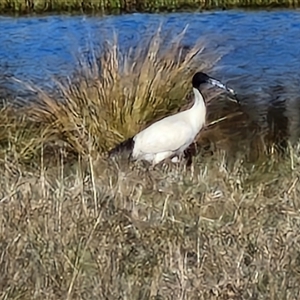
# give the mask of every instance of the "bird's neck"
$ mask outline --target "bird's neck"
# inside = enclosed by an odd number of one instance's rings
[[[204,124],[205,123],[206,115],[206,106],[203,97],[199,91],[198,89],[193,88],[194,96],[194,102],[193,106],[190,109],[190,115],[189,113],[191,120],[190,120],[195,128],[195,129],[200,130]]]
[[[202,95],[198,89],[194,88],[193,87],[194,97],[194,104],[192,108],[197,107],[206,107],[205,102]]]

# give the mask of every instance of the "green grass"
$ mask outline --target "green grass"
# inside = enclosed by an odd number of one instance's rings
[[[188,10],[198,10],[232,8],[272,8],[276,7],[287,8],[294,8],[299,7],[299,1],[284,0],[286,1],[278,0],[274,1],[266,0],[227,0],[217,1],[213,0],[205,1],[183,0],[158,0],[127,1],[111,0],[106,1],[100,0],[87,0],[83,1],[73,0],[55,0],[51,1],[37,0],[24,1],[18,0],[0,0],[0,12],[3,14],[11,14],[54,13],[100,13],[105,14],[141,12],[177,11]]]
[[[260,132],[243,109],[211,89],[204,91],[209,103],[208,127],[197,139],[198,150],[190,168],[183,162],[177,165],[164,164],[149,172],[143,163],[130,164],[121,156],[113,160],[106,159],[106,151],[156,119],[176,111],[191,96],[190,78],[195,71],[211,72],[219,57],[218,53],[207,50],[203,40],[181,57],[180,37],[172,43],[158,34],[149,41],[147,48],[143,41],[134,54],[119,54],[117,41],[107,48],[91,66],[83,65],[70,82],[60,82],[60,87],[53,95],[21,81],[20,85],[35,92],[35,98],[18,105],[5,104],[0,113],[0,246],[0,299],[230,299],[298,299],[300,277],[299,210],[299,182],[300,146],[294,145],[279,156],[269,133]],[[215,124],[211,123],[225,116],[224,120]],[[169,45],[163,52],[162,45]]]

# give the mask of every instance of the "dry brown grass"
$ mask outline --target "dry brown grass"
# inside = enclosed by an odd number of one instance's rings
[[[269,154],[264,138],[242,108],[207,90],[206,95],[210,95],[208,123],[230,114],[234,115],[209,127],[198,139],[199,151],[189,169],[184,163],[177,165],[164,165],[150,172],[141,164],[128,165],[121,157],[113,160],[106,160],[102,154],[118,142],[132,135],[151,120],[176,111],[189,95],[190,87],[189,79],[197,69],[209,72],[218,55],[204,50],[198,52],[200,44],[180,58],[180,39],[162,53],[161,48],[163,42],[158,35],[152,38],[144,53],[136,52],[122,56],[114,46],[107,48],[100,60],[89,68],[85,68],[68,84],[62,82],[56,96],[27,84],[37,97],[31,106],[4,105],[0,114],[0,162],[1,166],[0,193],[0,267],[0,299],[223,299],[299,299],[300,268],[299,211],[299,180],[300,148],[296,146],[283,156],[260,156]],[[203,150],[205,144],[212,148]]]
[[[60,165],[52,169],[41,168],[33,173],[27,172],[5,160],[2,164],[0,211],[1,233],[1,299],[298,299],[300,278],[299,259],[300,248],[299,231],[299,152],[293,154],[294,170],[288,160],[281,162],[280,167],[272,159],[263,166],[246,167],[241,159],[229,162],[221,151],[205,161],[199,156],[190,169],[180,166],[149,172],[137,167],[133,169],[122,164],[98,160],[83,163],[79,162],[70,169],[65,167],[62,156]]]

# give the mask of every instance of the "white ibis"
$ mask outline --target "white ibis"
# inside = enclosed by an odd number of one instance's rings
[[[174,159],[182,155],[184,151],[188,148],[204,125],[206,118],[206,105],[200,90],[200,86],[205,83],[224,89],[234,95],[235,95],[234,91],[218,80],[213,78],[202,72],[198,72],[193,76],[192,81],[194,96],[194,105],[189,109],[164,118],[154,123],[130,138],[121,143],[108,152],[110,158],[123,150],[131,151],[130,158],[135,161],[140,160],[145,160],[151,163],[153,166],[168,158]]]

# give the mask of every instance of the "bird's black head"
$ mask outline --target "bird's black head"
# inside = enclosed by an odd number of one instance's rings
[[[234,95],[235,95],[235,91],[229,88],[224,84],[218,80],[213,78],[202,72],[196,72],[193,77],[192,82],[193,87],[199,90],[201,85],[205,83],[207,83],[225,90],[230,93]]]
[[[204,84],[205,83],[209,83],[209,81],[210,77],[206,74],[202,72],[199,72],[195,73],[192,80],[192,84],[194,88],[199,89],[200,85]]]

